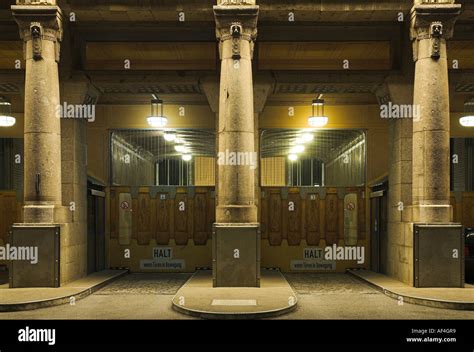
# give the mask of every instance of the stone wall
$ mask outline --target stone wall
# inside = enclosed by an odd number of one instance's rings
[[[86,122],[82,120],[72,119],[62,119],[61,124],[62,194],[62,198],[63,204],[69,211],[68,223],[62,225],[61,230],[61,276],[60,281],[62,285],[68,282],[84,277],[87,273],[87,191],[86,138]]]

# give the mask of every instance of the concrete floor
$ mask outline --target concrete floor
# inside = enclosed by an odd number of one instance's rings
[[[45,287],[35,288],[18,288],[10,289],[8,283],[0,285],[0,312],[36,309],[40,307],[49,307],[63,304],[70,301],[71,297],[75,297],[77,301],[87,296],[105,286],[109,283],[129,273],[125,270],[104,270],[102,271],[93,273],[83,278],[66,284],[58,288]]]
[[[293,312],[275,319],[474,319],[474,311],[460,311],[440,309],[408,304],[399,305],[397,300],[392,299],[347,274],[284,274],[299,296],[298,308]],[[75,306],[67,305],[22,312],[0,313],[0,319],[194,319],[171,310],[171,298],[191,275],[185,274],[132,274],[121,278],[82,300],[77,301]]]
[[[275,317],[279,315],[286,314],[296,308],[297,300],[296,294],[288,282],[280,272],[275,270],[261,270],[260,277],[260,287],[246,287],[242,288],[222,287],[213,287],[213,274],[211,270],[196,272],[178,291],[173,299],[174,309],[185,314],[206,319],[239,319],[243,317],[250,319],[257,319],[265,317]]]

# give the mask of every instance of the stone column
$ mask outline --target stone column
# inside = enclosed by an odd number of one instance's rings
[[[411,12],[411,35],[415,65],[413,108],[419,112],[413,120],[412,180],[412,223],[406,223],[404,236],[406,244],[405,256],[409,258],[408,265],[403,266],[408,269],[410,282],[416,287],[463,287],[463,256],[453,254],[463,252],[462,225],[452,223],[452,208],[450,204],[450,121],[448,73],[446,41],[452,36],[454,25],[462,6],[454,4],[453,0],[441,3],[416,0]]]
[[[257,207],[255,201],[255,167],[250,158],[254,158],[255,148],[255,124],[252,73],[252,61],[259,6],[255,6],[255,0],[220,0],[214,10],[221,63],[221,72],[219,102],[218,135],[218,153],[216,222],[213,239],[213,264],[214,286],[220,287],[243,286],[259,286],[260,269],[259,234],[257,219]]]
[[[55,209],[61,206],[61,134],[60,119],[56,111],[59,104],[59,88],[58,67],[60,47],[60,42],[62,37],[61,12],[55,0],[44,1],[17,1],[18,5],[12,6],[13,15],[20,28],[20,35],[24,42],[24,52],[26,63],[25,81],[24,144],[25,161],[24,178],[24,223],[55,223]]]
[[[220,153],[253,153],[255,149],[254,132],[255,134],[252,71],[252,60],[258,12],[258,6],[243,5],[223,5],[214,7],[221,60],[221,70],[218,137]],[[254,183],[255,171],[247,165],[231,165],[227,162],[218,166],[218,181],[216,219],[216,223],[257,223],[257,210],[255,203]]]
[[[412,190],[413,204],[413,222],[444,223],[451,221],[451,208],[449,199],[450,133],[449,89],[448,84],[448,69],[446,47],[446,40],[452,36],[453,29],[456,18],[460,13],[461,5],[450,3],[427,3],[416,0],[411,13],[411,38],[413,42],[413,49],[415,65],[414,94],[414,107],[420,109],[420,117],[413,120],[413,186]]]

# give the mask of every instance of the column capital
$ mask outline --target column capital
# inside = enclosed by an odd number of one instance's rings
[[[20,5],[15,5],[11,6],[13,16],[19,27],[20,36],[23,40],[25,44],[29,41],[33,41],[33,59],[38,60],[42,59],[42,41],[50,41],[55,43],[56,59],[59,63],[60,44],[63,35],[62,24],[62,13],[59,7],[55,5],[55,1],[49,0],[35,2],[26,0],[28,1],[19,1]],[[25,53],[26,56],[26,48]]]
[[[417,40],[437,38],[441,38],[448,39],[452,37],[454,25],[461,12],[461,4],[456,4],[452,3],[423,3],[414,5],[411,10],[411,22],[410,35],[412,40]]]
[[[219,5],[213,7],[216,24],[216,36],[220,43],[221,44],[228,40],[232,40],[235,44],[234,55],[236,59],[240,58],[238,51],[240,50],[238,43],[241,40],[245,40],[251,43],[251,49],[253,49],[253,43],[256,39],[257,35],[257,25],[259,9],[259,6],[255,5],[255,1],[242,0],[238,1],[227,0],[221,0]]]

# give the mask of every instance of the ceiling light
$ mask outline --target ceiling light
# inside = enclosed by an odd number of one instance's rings
[[[16,121],[15,117],[11,116],[11,103],[3,101],[0,101],[0,127],[10,127],[14,125],[15,125]]]
[[[324,100],[322,99],[317,98],[319,99],[315,99],[312,101],[312,105],[315,106],[324,106]]]
[[[474,115],[467,115],[469,116],[464,116],[460,118],[460,124],[465,127],[474,127]]]
[[[156,128],[162,128],[166,126],[168,121],[166,117],[163,117],[151,116],[147,118],[147,121],[150,126]]]
[[[289,160],[293,162],[297,160],[298,158],[299,157],[295,154],[289,154],[288,157]]]
[[[324,101],[325,100],[317,98],[319,99],[314,99],[312,102],[312,114],[313,115],[308,118],[308,124],[312,127],[322,127],[326,125],[328,121],[328,117],[324,116]]]
[[[298,137],[297,139],[296,137],[295,144],[304,144],[305,142],[302,137]]]
[[[183,154],[182,156],[182,160],[187,162],[191,160],[192,160],[192,155],[190,154]]]
[[[325,126],[328,122],[328,117],[322,116],[313,116],[308,118],[308,124],[312,127],[321,127]]]
[[[178,152],[181,153],[187,153],[188,151],[188,150],[185,146],[181,145],[175,145],[174,149]]]
[[[147,119],[148,124],[152,127],[157,128],[162,128],[166,126],[168,122],[167,118],[163,116],[163,101],[158,99],[152,99],[151,102],[151,115]]]
[[[313,134],[309,133],[306,133],[300,136],[301,137],[296,138],[295,143],[296,144],[305,144],[310,142],[313,141],[314,137]]]
[[[310,133],[306,133],[304,134],[303,134],[301,138],[302,138],[302,140],[306,142],[310,142],[313,141],[314,137],[314,135]]]
[[[169,142],[172,142],[176,140],[176,138],[177,138],[175,133],[165,133],[164,135],[164,139]]]
[[[16,120],[14,117],[10,116],[6,116],[0,115],[0,127],[10,127],[16,124]]]
[[[474,127],[474,101],[473,100],[466,102],[464,105],[464,116],[459,119],[461,125],[465,127]]]
[[[292,154],[296,154],[304,152],[305,148],[303,145],[297,145],[295,146],[290,149],[290,153]]]

